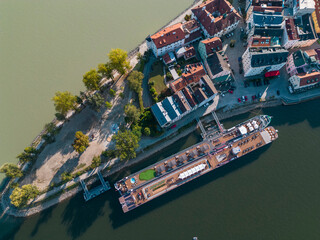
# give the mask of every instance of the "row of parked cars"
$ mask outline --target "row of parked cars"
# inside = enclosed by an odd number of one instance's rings
[[[248,101],[248,97],[246,96],[242,96],[237,99],[239,103]],[[252,101],[260,99],[262,95],[260,91],[258,94],[254,95],[252,95]]]

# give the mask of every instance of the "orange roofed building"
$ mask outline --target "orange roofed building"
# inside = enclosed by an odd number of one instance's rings
[[[202,30],[206,38],[216,37],[220,37],[232,31],[236,28],[240,21],[241,17],[231,4],[226,0],[208,0],[197,6],[192,9],[192,18],[196,19],[200,24]]]
[[[186,65],[184,73],[182,74],[180,78],[170,83],[170,87],[174,93],[181,90],[188,85],[194,83],[198,83],[203,76],[207,74],[206,73],[201,63],[196,63],[194,64]]]
[[[158,57],[162,56],[169,52],[173,51],[176,49],[180,48],[186,44],[189,44],[201,38],[200,25],[197,21],[193,20],[183,23],[178,23],[163,29],[156,33],[146,38],[148,48],[152,50],[155,56]]]

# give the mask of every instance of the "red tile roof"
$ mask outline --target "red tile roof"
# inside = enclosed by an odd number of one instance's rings
[[[206,39],[202,41],[201,41],[204,45],[205,43],[206,51],[207,55],[209,55],[215,52],[217,52],[221,50],[222,50],[222,42],[220,38],[216,37],[210,39]]]
[[[296,26],[295,26],[293,18],[288,18],[285,22],[285,26],[287,31],[289,40],[295,40],[299,39],[299,36],[296,29]]]
[[[174,62],[173,61],[168,53],[166,53],[163,57],[164,62],[167,64],[172,63],[170,62]]]
[[[177,23],[162,30],[158,32],[151,36],[151,38],[158,49],[171,44],[175,42],[179,41],[185,38],[185,33],[182,28],[182,23]]]
[[[212,36],[226,28],[241,19],[239,14],[232,6],[227,0],[207,0],[201,4],[196,7],[192,9],[193,14],[195,15],[202,26],[206,29],[208,33]],[[212,14],[216,12],[220,12],[220,16],[214,17]]]
[[[185,66],[185,71],[180,78],[174,81],[170,84],[171,89],[175,92],[182,90],[185,87],[189,84],[199,82],[202,76],[206,75],[206,73],[201,63],[195,63],[197,64],[192,64]]]
[[[190,20],[184,23],[182,27],[185,32],[188,33],[189,33],[195,30],[200,28],[200,24],[194,19],[193,19],[191,20]]]
[[[320,72],[314,71],[316,72],[306,73],[301,73],[297,75],[300,79],[300,86],[304,86],[315,83],[315,82],[319,82],[320,78]],[[311,81],[314,80],[313,82]]]
[[[250,46],[254,47],[269,46],[271,45],[271,37],[260,37],[254,36],[253,38],[252,36],[252,40]]]
[[[182,91],[182,92],[186,98],[188,102],[192,109],[196,104],[196,103],[192,95],[188,89],[187,88],[183,88]]]
[[[188,46],[190,47],[185,47],[186,52],[184,54],[185,59],[187,60],[191,58],[196,56],[196,52],[193,46]]]
[[[260,6],[254,6],[253,9],[254,12],[261,12],[265,13],[272,12],[282,12],[283,8],[279,6],[268,6],[264,7]]]

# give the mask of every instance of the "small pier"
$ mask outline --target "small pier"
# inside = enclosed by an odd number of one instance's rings
[[[205,128],[204,128],[202,123],[200,119],[198,118],[196,118],[198,125],[200,128],[202,133],[201,134],[201,135],[204,140],[206,137],[206,132]]]
[[[84,197],[85,201],[87,201],[101,194],[106,191],[107,191],[111,188],[109,182],[104,180],[104,179],[100,171],[98,169],[97,174],[99,179],[102,184],[102,185],[96,187],[90,190],[89,191],[85,183],[85,179],[81,179],[80,182],[82,187],[84,191]]]

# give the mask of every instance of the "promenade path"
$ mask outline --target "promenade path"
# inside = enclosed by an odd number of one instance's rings
[[[50,185],[60,182],[61,174],[66,171],[71,172],[78,171],[90,165],[93,157],[99,155],[112,144],[111,139],[113,134],[112,127],[115,124],[119,125],[124,124],[124,113],[123,108],[131,99],[132,94],[125,83],[124,78],[117,81],[113,87],[117,92],[117,96],[113,99],[105,93],[105,99],[112,103],[113,107],[109,110],[104,107],[98,114],[88,107],[84,108],[80,113],[73,115],[69,121],[64,124],[60,132],[56,136],[56,141],[46,147],[39,155],[35,163],[28,174],[22,180],[21,185],[28,184],[34,184],[42,191],[47,189]],[[90,145],[85,152],[80,155],[74,151],[71,145],[74,140],[75,131],[81,131],[90,137]],[[191,13],[190,9],[202,1],[195,1],[195,4],[172,21],[168,25],[174,24],[183,20],[185,15]],[[139,47],[139,52],[143,54],[148,49],[145,40]],[[131,66],[133,67],[139,62],[135,53],[130,59]],[[118,94],[124,87],[124,99],[120,98]]]

